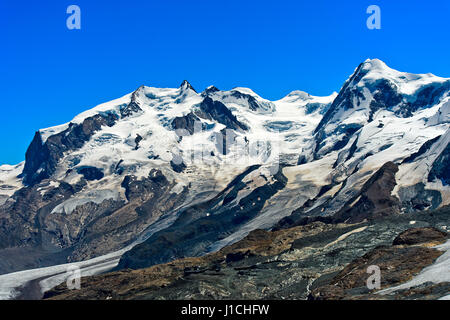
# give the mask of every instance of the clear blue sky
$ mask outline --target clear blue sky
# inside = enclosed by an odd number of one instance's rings
[[[355,1],[297,0],[288,1],[278,0],[206,0],[198,1],[142,0],[112,1],[108,0],[34,1],[1,0],[0,5],[0,109],[0,163],[17,163],[23,160],[25,151],[36,130],[70,121],[77,114],[100,103],[119,97],[134,90],[141,85],[176,87],[186,78],[199,91],[212,84],[221,89],[230,89],[236,86],[248,86],[265,98],[278,99],[293,90],[303,90],[315,95],[327,95],[339,89],[358,64],[368,58],[381,58],[391,67],[404,71],[423,73],[431,72],[441,76],[450,77],[450,43],[449,39],[450,1],[446,0],[359,0]],[[382,30],[368,30],[366,26],[366,8],[372,4],[380,5],[382,15]],[[67,30],[66,25],[66,7],[76,3],[81,9],[81,30]]]

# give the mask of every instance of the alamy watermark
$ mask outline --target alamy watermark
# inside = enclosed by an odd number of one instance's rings
[[[368,29],[371,30],[377,29],[381,29],[381,10],[379,6],[375,5],[371,5],[367,8],[366,13],[370,15],[367,20],[366,24]]]
[[[75,5],[71,5],[67,7],[66,13],[71,15],[67,17],[66,24],[66,25],[69,30],[72,30],[77,29],[77,30],[81,29],[81,10],[79,6]]]

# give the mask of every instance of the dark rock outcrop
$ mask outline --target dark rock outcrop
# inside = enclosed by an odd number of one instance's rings
[[[130,117],[133,114],[141,112],[142,110],[137,101],[137,96],[144,90],[144,86],[140,86],[137,90],[132,93],[131,97],[131,101],[124,107],[120,108],[120,113],[122,118]]]
[[[195,124],[197,123],[201,123],[201,120],[195,115],[191,112],[187,114],[187,115],[179,117],[174,118],[172,122],[171,123],[172,129],[177,130],[186,130],[190,135],[194,134],[194,133],[196,129]],[[204,129],[204,125],[202,124],[198,127]]]
[[[155,169],[151,169],[148,178],[138,180],[135,176],[126,176],[123,181],[121,185],[125,190],[125,195],[128,200],[139,199],[143,197],[147,197],[152,194],[157,193],[169,185],[169,183],[165,177],[160,170]]]
[[[391,193],[396,184],[395,175],[398,170],[398,166],[392,162],[387,162],[364,184],[358,195],[348,201],[344,207],[339,212],[334,215],[333,219],[336,221],[344,221],[350,223],[360,222],[366,219],[376,219],[380,217],[399,213],[400,209],[399,200],[391,195]]]
[[[357,68],[351,77],[347,80],[332,104],[319,123],[314,132],[317,133],[322,130],[324,126],[328,123],[339,110],[340,107],[347,109],[353,108],[353,101],[358,101],[358,105],[364,97],[361,93],[356,90],[351,88],[353,84],[358,83],[367,73],[367,71],[363,70],[364,63],[361,63]]]
[[[135,113],[142,111],[142,110],[139,106],[135,101],[131,101],[126,107],[121,109],[120,111],[122,119],[123,118],[128,117]]]
[[[392,108],[400,104],[403,100],[403,95],[399,94],[398,89],[395,84],[390,81],[386,79],[381,79],[376,82],[374,86],[370,89],[373,93],[373,99],[370,104],[370,112],[368,120],[369,122],[373,121],[373,116],[378,110],[383,109],[392,110]],[[412,114],[408,114],[409,117]]]
[[[183,80],[179,87],[180,88],[184,90],[191,90],[195,92],[197,91],[193,88],[193,87],[187,80]]]
[[[369,252],[362,257],[357,259],[344,268],[328,285],[315,289],[309,294],[309,299],[314,300],[339,300],[352,298],[352,295],[361,295],[373,293],[367,287],[366,281],[370,275],[367,271],[369,266],[379,266],[381,273],[381,288],[385,288],[395,286],[405,282],[418,273],[425,267],[433,263],[442,253],[435,249],[420,247],[393,247],[381,246]],[[382,295],[379,299],[383,299]]]
[[[393,245],[412,245],[426,243],[441,243],[445,241],[447,237],[447,233],[432,227],[427,227],[425,228],[415,228],[409,229],[399,234],[393,241]]]
[[[420,147],[418,151],[412,154],[403,160],[402,163],[410,163],[412,162],[420,156],[429,150],[434,143],[438,141],[441,136],[442,135],[440,135],[436,137],[427,141]]]
[[[439,156],[434,162],[428,176],[428,181],[433,181],[436,179],[440,179],[444,185],[450,185],[450,144],[447,144],[446,148],[442,152]]]
[[[134,149],[137,150],[139,149],[139,143],[143,140],[142,136],[141,136],[138,134],[137,133],[135,140],[135,144],[136,144]]]
[[[40,228],[42,219],[49,211],[48,205],[51,208],[61,201],[70,197],[82,188],[83,184],[73,186],[67,183],[61,182],[59,186],[43,194],[38,191],[49,183],[43,181],[41,184],[37,184],[33,187],[23,188],[17,191],[12,197],[13,201],[10,202],[5,206],[0,207],[0,249],[14,247],[37,246],[42,244],[44,230]]]
[[[231,95],[231,96],[237,99],[242,99],[247,100],[249,108],[253,111],[256,111],[261,108],[260,107],[256,99],[252,96],[248,94],[241,93],[240,91],[234,90],[233,91]]]
[[[424,182],[420,182],[414,185],[405,187],[399,187],[398,194],[402,202],[401,204],[405,212],[409,212],[420,211],[438,208],[442,201],[442,195],[438,190],[426,189]]]
[[[91,137],[91,136],[103,126],[113,126],[116,122],[118,118],[115,114],[109,113],[107,114],[98,114],[87,118],[80,124],[75,124],[71,123],[67,129],[57,134],[50,136],[44,143],[39,131],[36,133],[34,138],[26,152],[25,159],[25,164],[23,172],[23,182],[27,185],[33,185],[45,179],[50,178],[55,171],[59,160],[63,157],[64,152],[76,150],[82,147]]]
[[[337,141],[330,147],[326,149],[326,152],[338,151],[345,147],[348,143],[354,134],[360,129],[361,129],[362,125],[358,124],[348,124],[344,125],[340,125],[332,134],[338,135],[342,135],[341,139]],[[314,156],[315,160],[320,158],[319,153],[324,147],[326,143],[324,141],[327,135],[325,131],[321,131],[315,135],[316,144],[315,145]]]
[[[282,219],[274,226],[274,230],[282,229],[309,224],[313,222],[334,223],[357,223],[366,220],[374,220],[387,216],[400,213],[400,202],[397,198],[392,196],[391,193],[396,184],[395,178],[395,174],[398,170],[398,165],[392,162],[387,162],[376,172],[369,178],[358,193],[348,201],[345,204],[340,210],[333,215],[321,215],[322,210],[326,208],[327,202],[318,207],[312,213],[304,214],[320,196],[332,187],[332,185],[324,186],[320,191],[317,197],[308,201],[301,207],[293,211],[292,214]]]
[[[229,154],[230,148],[235,142],[235,137],[236,139],[237,135],[233,130],[227,129],[223,129],[218,133],[216,132],[213,134],[215,143],[217,149],[221,154],[225,155]]]
[[[431,83],[419,89],[415,94],[415,100],[411,102],[406,103],[402,108],[397,111],[398,114],[402,116],[408,117],[412,115],[412,113],[422,108],[426,108],[431,106],[437,103],[441,99],[447,95],[450,89],[450,80],[443,83]]]

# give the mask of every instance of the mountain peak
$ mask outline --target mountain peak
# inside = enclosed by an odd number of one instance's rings
[[[194,91],[195,93],[196,91],[192,86],[187,80],[183,80],[183,82],[181,84],[179,88],[183,90],[184,91],[190,89]]]
[[[209,86],[205,89],[203,93],[205,94],[212,93],[220,91],[218,88],[212,85]]]
[[[366,59],[362,64],[362,69],[365,70],[369,71],[372,70],[381,70],[390,69],[382,60],[378,59]]]
[[[388,66],[382,61],[378,59],[368,59],[360,64],[350,79],[351,79],[353,84],[357,84],[360,86],[371,86],[377,83],[380,79],[384,79],[394,84],[397,91],[401,92],[405,94],[412,95],[418,90],[428,85],[442,83],[448,81],[449,79],[439,77],[432,74],[431,73],[423,74],[410,73],[396,70]]]
[[[350,82],[357,83],[362,79],[369,75],[371,78],[375,78],[384,77],[389,75],[393,73],[398,73],[398,72],[388,67],[384,62],[379,59],[366,59],[364,62],[360,63],[358,67],[355,70],[352,75],[349,79]]]

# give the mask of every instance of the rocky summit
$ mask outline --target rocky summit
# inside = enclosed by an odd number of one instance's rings
[[[359,64],[338,92],[321,98],[296,90],[276,102],[265,99],[250,89],[239,87],[227,91],[211,86],[200,93],[186,80],[177,88],[140,87],[124,97],[99,105],[78,115],[68,124],[37,130],[21,164],[0,166],[0,299],[7,299],[441,299],[450,296],[449,204],[450,80],[430,74],[413,74],[394,70],[378,59],[369,59]],[[83,278],[80,290],[68,290],[65,283],[68,268],[78,268]]]

